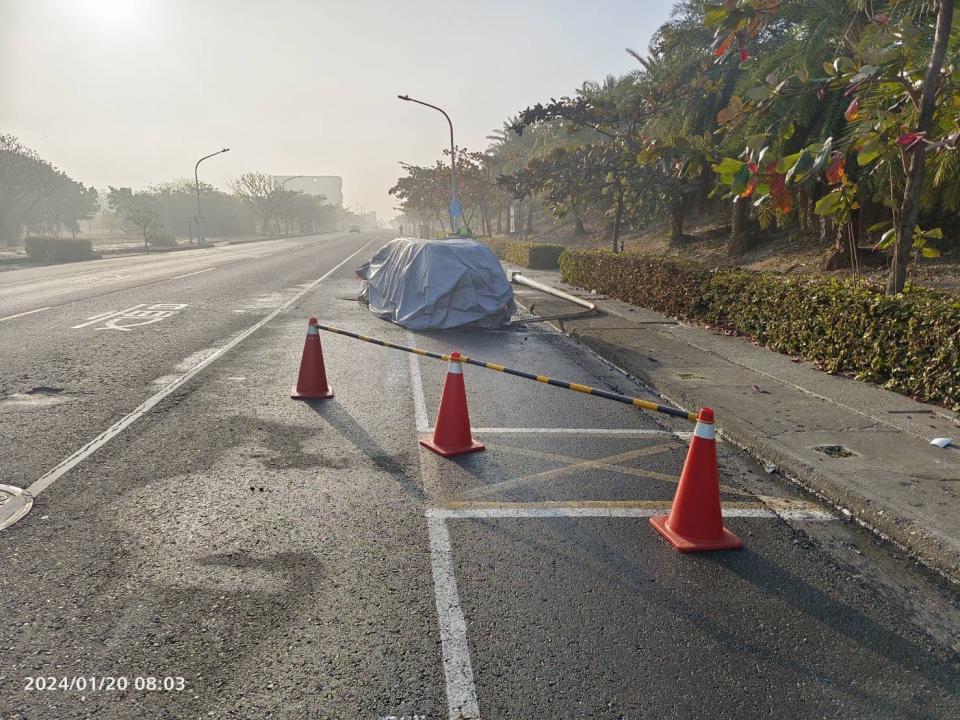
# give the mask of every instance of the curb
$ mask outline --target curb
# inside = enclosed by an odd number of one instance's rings
[[[900,515],[895,508],[879,506],[875,500],[832,480],[807,462],[746,430],[736,420],[722,412],[718,412],[717,428],[726,439],[763,461],[773,463],[785,477],[838,509],[844,515],[910,555],[923,565],[952,583],[960,584],[960,556],[936,537],[930,535],[913,521]],[[633,365],[628,356],[617,346],[580,333],[575,329],[562,332],[629,376],[633,376],[659,393],[669,401],[686,410],[699,409],[699,405],[686,388],[654,378],[647,372]]]

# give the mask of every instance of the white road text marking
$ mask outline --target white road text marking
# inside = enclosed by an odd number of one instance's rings
[[[189,305],[180,303],[157,303],[143,309],[143,303],[124,310],[105,313],[87,319],[87,321],[70,329],[77,329],[89,326],[104,321],[104,326],[93,328],[97,330],[117,330],[127,332],[133,327],[143,326],[159,322],[164,319],[178,313]]]

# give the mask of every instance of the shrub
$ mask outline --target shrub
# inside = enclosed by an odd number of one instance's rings
[[[502,260],[515,265],[532,269],[557,269],[560,256],[564,250],[563,246],[549,244],[520,242],[503,238],[487,238],[482,241]]]
[[[169,248],[176,247],[177,243],[176,239],[168,233],[160,232],[151,237],[149,241],[150,247],[165,248]]]
[[[565,251],[559,262],[563,281],[679,317],[696,319],[737,331],[778,352],[813,360],[830,373],[848,373],[922,400],[941,402],[960,410],[960,298],[945,292],[913,288],[895,297],[884,296],[882,288],[833,278],[803,277],[792,278],[737,269],[720,269],[712,272],[696,263],[668,258],[634,255],[617,255],[602,251]]]
[[[680,318],[694,317],[697,313],[696,306],[702,284],[710,274],[697,263],[667,257],[614,254],[608,251],[588,250],[567,250],[560,257],[561,278],[566,282],[638,305],[650,307]]]
[[[30,237],[25,239],[25,249],[28,255],[33,259],[45,262],[88,259],[92,256],[92,245],[89,240],[70,238],[42,237]]]

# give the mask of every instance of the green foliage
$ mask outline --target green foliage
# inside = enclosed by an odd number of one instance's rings
[[[47,236],[57,235],[63,228],[75,234],[79,230],[79,221],[91,218],[98,208],[97,191],[74,180],[42,158],[12,135],[0,133],[0,241],[7,245],[15,245],[22,229]]]
[[[25,248],[28,256],[32,259],[44,262],[55,262],[88,259],[94,257],[92,253],[92,245],[90,241],[81,239],[48,237],[27,237],[25,241]]]
[[[706,273],[698,263],[666,257],[625,254],[615,254],[605,251],[566,250],[560,257],[559,265],[562,279],[566,282],[638,305],[650,307],[680,318],[696,317],[699,288]]]
[[[563,281],[682,318],[691,318],[743,334],[776,351],[813,361],[830,373],[849,373],[903,394],[960,408],[960,300],[952,294],[915,288],[896,296],[886,296],[880,288],[845,280],[814,278],[792,278],[737,269],[709,270],[695,263],[669,258],[568,250],[559,258]]]
[[[150,244],[152,247],[163,248],[171,248],[176,247],[177,242],[174,236],[166,232],[160,231],[150,239]]]
[[[498,258],[512,264],[532,269],[557,269],[559,260],[564,250],[562,246],[547,244],[521,242],[499,237],[483,239],[484,244],[491,248]]]

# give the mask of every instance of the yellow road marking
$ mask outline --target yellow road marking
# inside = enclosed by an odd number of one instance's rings
[[[523,455],[567,463],[561,467],[475,488],[463,494],[462,497],[476,497],[503,490],[543,481],[583,469],[597,469],[610,470],[624,474],[676,483],[676,478],[664,474],[616,465],[614,463],[626,461],[639,457],[662,453],[672,449],[666,445],[647,447],[595,460],[578,458],[551,453],[547,453],[513,446],[497,445],[499,447]]]
[[[463,498],[478,497],[491,493],[545,480],[579,470],[586,469],[610,470],[618,473],[646,479],[652,479],[675,484],[679,482],[679,477],[658,472],[623,466],[616,464],[640,457],[658,454],[674,449],[669,445],[650,446],[597,459],[583,459],[556,453],[545,452],[509,445],[492,445],[488,443],[488,447],[494,447],[530,457],[566,463],[563,467],[553,469],[517,478],[475,488],[462,494]],[[729,494],[748,495],[746,491],[721,484],[720,490]]]

